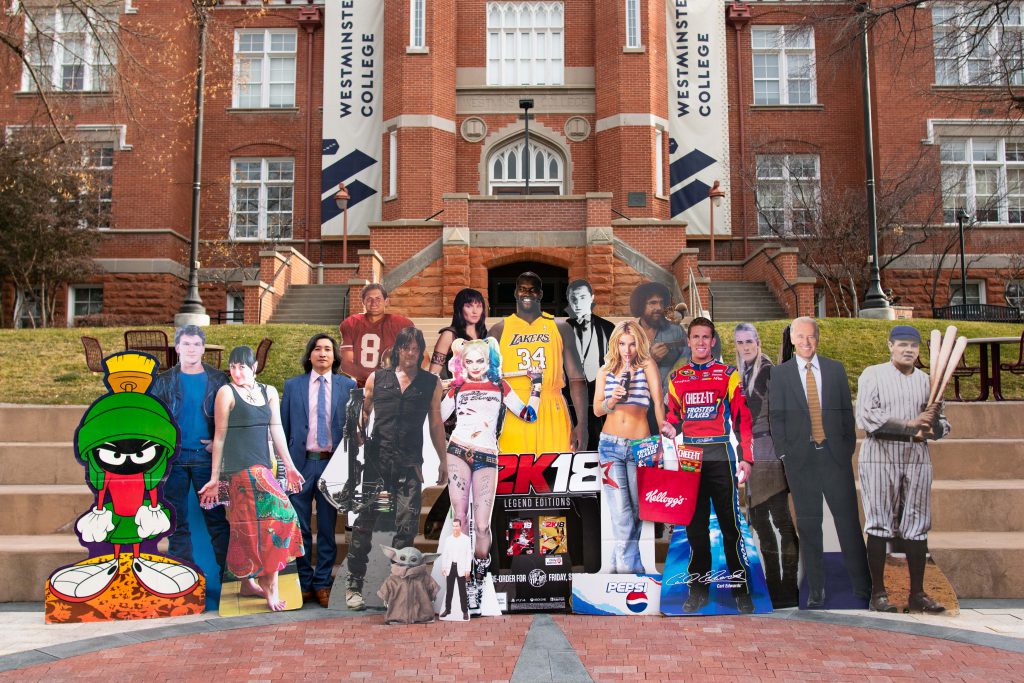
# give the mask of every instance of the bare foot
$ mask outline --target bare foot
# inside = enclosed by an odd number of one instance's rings
[[[240,586],[239,595],[246,597],[255,597],[262,598],[266,597],[265,592],[253,578],[243,579]]]
[[[278,594],[277,571],[271,575],[261,577],[257,580],[259,585],[264,591],[269,609],[274,612],[286,610],[286,602],[280,599]]]

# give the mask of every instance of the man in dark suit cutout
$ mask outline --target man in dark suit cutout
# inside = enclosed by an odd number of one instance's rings
[[[305,551],[296,561],[304,603],[315,599],[324,608],[328,607],[332,582],[332,571],[336,556],[335,530],[337,511],[317,485],[334,451],[341,442],[346,418],[346,406],[351,391],[356,385],[353,379],[336,373],[341,361],[336,342],[329,334],[316,334],[309,340],[302,363],[305,373],[285,380],[281,416],[289,451],[296,468],[303,474],[305,481],[301,490],[289,497],[299,519]],[[317,561],[315,569],[311,562],[313,545],[311,525],[314,499],[317,512]]]
[[[871,586],[863,535],[859,520],[852,460],[856,439],[854,416],[847,374],[841,363],[816,354],[819,335],[818,323],[812,318],[802,317],[793,321],[790,328],[794,351],[793,358],[773,369],[769,390],[769,413],[771,433],[777,454],[783,460],[796,511],[801,560],[809,587],[807,608],[821,608],[825,602],[822,529],[823,513],[822,501],[827,502],[834,519],[845,565],[851,580],[854,596],[868,600]]]
[[[574,333],[577,348],[587,381],[588,393],[588,404],[585,410],[589,421],[587,451],[596,451],[604,419],[596,417],[593,410],[595,383],[598,370],[604,364],[608,346],[608,341],[614,329],[612,322],[593,314],[594,295],[592,286],[586,279],[576,279],[569,284],[567,290],[568,311],[570,315],[567,320]],[[566,399],[571,400],[567,389],[565,389]]]

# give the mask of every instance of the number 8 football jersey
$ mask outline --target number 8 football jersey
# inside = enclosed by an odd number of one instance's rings
[[[499,442],[500,451],[504,453],[524,453],[563,452],[569,450],[571,424],[566,403],[561,391],[565,381],[562,359],[562,339],[553,316],[545,312],[531,324],[514,314],[505,318],[499,345],[502,357],[502,370],[509,384],[523,402],[528,402],[530,393],[530,379],[524,374],[532,365],[543,371],[541,399],[536,423],[528,423],[518,420],[506,420]],[[507,377],[510,373],[524,373],[520,376]]]

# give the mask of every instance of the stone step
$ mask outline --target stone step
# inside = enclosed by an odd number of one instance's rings
[[[95,497],[87,485],[82,483],[77,485],[63,484],[40,485],[6,484],[0,486],[0,531],[0,535],[53,534],[73,534],[75,521],[95,503]]]
[[[953,430],[952,435],[960,439],[1024,439],[1024,402],[1016,401],[995,402],[991,401],[976,403],[946,401],[945,412]]]
[[[9,442],[37,442],[72,441],[76,430],[88,406],[46,406],[23,404],[0,404],[0,437]]]
[[[929,444],[933,468],[933,480],[1004,479],[1024,479],[1024,441],[1017,439],[962,439],[946,438]],[[854,466],[856,471],[860,445],[855,456]]]
[[[933,481],[932,496],[933,530],[946,531],[1024,532],[1024,480],[939,480]]]
[[[950,581],[959,598],[1019,598],[1024,595],[1024,573],[1020,572],[1024,564],[1024,533],[934,531],[929,534],[928,543],[933,559]]]
[[[4,484],[82,484],[85,480],[86,470],[74,454],[73,444],[69,442],[0,442],[0,481]]]

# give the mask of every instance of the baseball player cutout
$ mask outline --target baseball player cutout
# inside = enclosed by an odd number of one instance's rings
[[[859,379],[856,412],[857,426],[867,432],[859,456],[859,472],[867,538],[867,555],[872,581],[869,609],[882,612],[894,612],[898,609],[889,602],[884,583],[884,570],[889,540],[903,538],[910,578],[909,611],[938,614],[946,609],[923,591],[923,582],[927,550],[927,534],[931,526],[931,497],[932,467],[927,440],[941,438],[949,433],[949,425],[942,413],[942,402],[928,404],[930,388],[929,376],[914,366],[920,353],[921,336],[917,329],[899,324],[891,330],[888,340],[891,361],[865,368]]]

